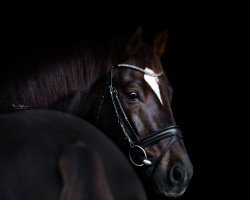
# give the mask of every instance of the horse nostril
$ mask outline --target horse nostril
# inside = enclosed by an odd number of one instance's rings
[[[177,184],[182,181],[183,181],[184,177],[184,173],[181,167],[179,166],[175,166],[171,169],[170,174],[170,179],[172,182],[173,183]]]

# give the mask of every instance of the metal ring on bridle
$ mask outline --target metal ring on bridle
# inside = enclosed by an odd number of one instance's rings
[[[144,165],[150,165],[152,164],[151,161],[150,162],[147,158],[147,155],[145,151],[141,146],[135,145],[134,144],[134,148],[130,148],[129,153],[129,157],[131,162],[136,166],[140,167]],[[131,150],[135,148],[136,148],[140,149],[143,153],[144,155],[144,159],[143,159],[141,164],[134,162],[134,161],[131,156]]]

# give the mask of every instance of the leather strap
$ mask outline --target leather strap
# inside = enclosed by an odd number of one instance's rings
[[[175,141],[181,138],[181,135],[180,137],[178,136],[174,136],[171,140],[166,146],[161,153],[159,157],[156,161],[153,161],[153,169],[151,175],[151,179],[153,179],[154,174],[162,159],[170,148]]]
[[[161,140],[169,137],[178,136],[182,137],[182,134],[180,128],[176,126],[173,126],[169,127],[165,129],[161,130],[151,134],[142,140],[140,142],[140,146],[145,147],[152,144],[157,142]]]

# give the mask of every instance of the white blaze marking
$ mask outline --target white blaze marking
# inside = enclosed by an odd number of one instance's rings
[[[163,104],[160,92],[159,83],[158,85],[159,80],[158,77],[153,77],[146,74],[144,76],[145,81],[150,85],[150,86],[156,94],[160,101],[162,105],[163,105]],[[145,68],[145,71],[147,71],[151,73],[153,73],[155,72],[148,68]]]

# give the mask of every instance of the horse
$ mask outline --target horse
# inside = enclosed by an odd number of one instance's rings
[[[147,198],[143,187],[135,172],[123,154],[112,141],[92,125],[85,121],[73,115],[51,110],[28,110],[28,111],[6,114],[0,116],[0,199],[3,200],[45,200],[53,200],[57,199],[64,200],[69,200],[78,199],[85,200],[89,199],[100,200],[129,199],[146,200]]]
[[[47,52],[37,57],[25,65],[30,66],[27,70],[21,69],[16,73],[12,72],[10,78],[3,77],[0,88],[0,113],[13,112],[28,109],[52,109],[73,114],[86,120],[97,127],[115,142],[135,167],[146,187],[150,185],[156,195],[171,197],[177,197],[183,194],[193,175],[193,167],[184,145],[181,129],[176,125],[171,108],[172,94],[172,88],[161,63],[161,58],[167,46],[168,31],[160,31],[152,40],[145,40],[142,28],[138,27],[129,38],[112,39],[98,43],[85,43],[73,48],[64,49],[56,52]]]

